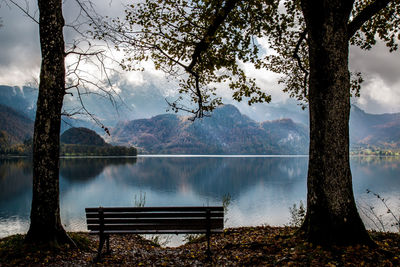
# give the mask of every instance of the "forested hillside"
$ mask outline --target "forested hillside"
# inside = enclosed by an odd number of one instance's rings
[[[295,123],[289,119],[278,120],[259,123],[241,114],[237,108],[232,105],[226,105],[216,109],[211,116],[191,122],[187,117],[182,117],[170,114],[156,116],[150,119],[135,120],[117,125],[111,132],[111,141],[117,144],[131,144],[137,146],[142,153],[202,154],[307,154],[308,144],[308,134],[307,129],[304,125]]]
[[[368,114],[356,106],[353,105],[351,110],[350,123],[350,140],[353,151],[366,150],[375,150],[388,152],[393,151],[400,152],[400,113],[384,114]]]
[[[60,139],[61,145],[61,149],[60,154],[63,156],[136,156],[137,152],[136,148],[129,146],[130,147],[120,146],[113,146],[106,143],[102,137],[92,130],[85,128],[82,127],[78,128],[71,128],[67,130],[61,135]]]
[[[29,118],[20,112],[17,111],[12,108],[8,107],[4,105],[0,104],[0,130],[3,131],[7,134],[10,144],[23,143],[26,139],[30,139],[33,134],[33,130],[34,122]]]
[[[294,122],[291,118],[284,118],[284,116],[293,115],[294,109],[288,114],[289,106],[273,106],[266,105],[266,114],[258,114],[257,119],[268,116],[271,111],[276,119],[281,111],[282,119],[274,120],[268,120],[260,123],[240,113],[238,109],[231,105],[226,105],[219,108],[209,117],[191,123],[186,117],[173,114],[166,114],[155,116],[150,119],[141,119],[125,122],[119,122],[113,129],[109,141],[120,145],[138,145],[143,153],[185,153],[196,154],[200,153],[213,154],[231,153],[236,154],[308,154],[308,128],[302,124]],[[389,151],[400,152],[400,113],[386,114],[369,114],[352,104],[350,119],[350,134],[351,150],[356,153],[385,153]],[[0,85],[0,131],[3,131],[2,147],[6,147],[4,141],[11,145],[22,144],[32,139],[35,113],[35,101],[37,97],[37,90],[29,87],[14,87]],[[74,120],[70,118],[63,118],[61,133],[73,126],[82,128],[89,127],[90,123],[80,120]],[[103,141],[88,133],[88,141],[101,145]],[[305,122],[307,112],[302,112],[293,120]],[[13,148],[20,153],[24,150],[23,146]],[[100,128],[93,127],[100,134],[104,133]],[[95,114],[101,118],[105,114]]]

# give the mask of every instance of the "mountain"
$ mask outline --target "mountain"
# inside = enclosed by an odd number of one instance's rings
[[[236,102],[235,105],[242,113],[259,122],[289,118],[293,120],[294,122],[309,125],[308,110],[306,109],[303,110],[295,99],[290,98],[284,101],[267,103],[259,103],[249,106],[246,101],[242,102]]]
[[[308,149],[308,131],[305,125],[295,123],[290,119],[284,119],[259,123],[240,113],[234,105],[225,105],[216,109],[211,116],[196,120],[192,122],[186,117],[170,114],[160,115],[147,119],[142,119],[119,123],[116,127],[111,130],[111,142],[122,145],[135,145],[142,153],[161,154],[306,154]]]
[[[29,87],[25,87],[25,86],[21,88],[16,86],[15,87],[0,85],[0,104],[10,107],[19,112],[23,114],[29,118],[33,121],[35,117],[36,107],[36,103],[38,91],[37,89]]]
[[[33,134],[34,122],[24,114],[4,105],[0,104],[0,131],[4,131],[7,135],[10,144],[20,143],[24,143],[24,140],[32,138]]]
[[[351,108],[350,125],[350,141],[353,146],[366,146],[370,145],[388,149],[400,149],[400,113],[370,114],[365,112],[353,104]]]
[[[134,93],[125,85],[120,96],[129,108],[121,111],[121,118],[126,118],[133,121],[116,124],[118,118],[113,115],[114,107],[110,107],[110,103],[92,95],[84,100],[87,106],[107,127],[115,125],[111,142],[123,144],[140,144],[147,153],[178,153],[184,151],[199,151],[195,153],[241,153],[245,150],[249,153],[266,153],[266,151],[277,153],[306,153],[302,138],[308,135],[308,129],[299,131],[301,124],[308,125],[308,112],[301,109],[293,99],[273,104],[258,104],[257,108],[241,103],[234,104],[240,108],[242,115],[237,109],[233,109],[231,105],[227,105],[213,113],[211,118],[205,118],[191,123],[185,117],[165,114],[146,119],[135,119],[161,113],[165,106],[165,101],[161,90],[157,89],[157,85],[149,84]],[[16,87],[0,85],[0,129],[6,133],[12,143],[21,143],[27,138],[32,137],[38,89],[30,87]],[[369,146],[385,149],[393,149],[400,150],[400,113],[388,114],[368,114],[356,106],[352,105],[350,117],[350,140],[352,149],[365,148]],[[100,135],[104,134],[103,130],[83,117],[75,119],[63,117],[61,132],[73,127],[83,127],[95,130]],[[75,103],[72,96],[67,95],[64,102],[66,110],[74,110]],[[132,137],[132,133],[138,134]]]
[[[96,132],[86,128],[80,127],[78,128],[71,128],[65,131],[60,137],[60,142],[66,144],[78,145],[95,146],[103,146],[107,145],[103,138],[96,133]]]
[[[33,121],[35,120],[36,110],[36,103],[39,89],[25,86],[24,87],[0,85],[0,104],[11,108],[16,111]],[[61,124],[61,133],[68,129],[72,127],[81,127],[92,128],[98,131],[98,133],[102,134],[104,133],[100,127],[94,125],[93,121],[88,121],[81,118],[74,118],[63,116]],[[64,108],[69,109],[74,109],[69,107],[71,101],[69,99],[64,102]],[[104,107],[104,105],[97,102],[98,106]],[[94,102],[92,106],[95,104]]]

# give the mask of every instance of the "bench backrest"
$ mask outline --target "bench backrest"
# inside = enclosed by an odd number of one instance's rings
[[[88,229],[93,233],[97,233],[101,232],[108,233],[144,233],[208,233],[223,232],[224,216],[224,210],[222,206],[213,206],[211,207],[108,207],[86,208],[86,212]]]

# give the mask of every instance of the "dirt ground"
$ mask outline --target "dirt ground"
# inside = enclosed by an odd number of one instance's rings
[[[110,237],[111,254],[103,256],[100,262],[95,261],[98,244],[98,237],[89,235],[85,233],[69,233],[80,249],[72,248],[68,246],[50,250],[28,247],[23,242],[24,235],[16,235],[0,240],[0,266],[150,266],[400,266],[400,235],[396,233],[385,233],[371,232],[372,237],[378,245],[377,249],[359,245],[343,247],[337,246],[326,248],[310,244],[297,235],[296,228],[261,226],[259,227],[228,228],[221,234],[213,235],[211,241],[212,259],[206,257],[206,239],[202,237],[178,247],[162,247],[151,241],[137,235],[114,235]]]

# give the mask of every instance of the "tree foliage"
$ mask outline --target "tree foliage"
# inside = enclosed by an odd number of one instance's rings
[[[308,36],[302,11],[300,5],[301,1],[285,0],[281,1],[281,9],[278,13],[276,22],[270,27],[270,31],[264,31],[263,36],[268,39],[272,50],[278,53],[270,55],[267,55],[261,64],[267,69],[282,75],[278,83],[285,83],[285,91],[292,96],[307,103],[308,93],[307,93],[309,73],[308,48]],[[376,42],[376,38],[383,40],[389,48],[391,52],[397,49],[396,39],[400,41],[399,22],[400,16],[399,7],[399,1],[382,1],[358,0],[354,2],[351,19],[348,23],[350,44],[358,46],[363,49],[370,49]],[[356,96],[360,95],[361,84],[363,80],[361,73],[354,69],[351,73],[351,88],[350,95]]]
[[[6,151],[10,144],[10,141],[8,136],[6,132],[4,131],[0,131],[0,154],[2,154]]]
[[[94,26],[94,33],[97,38],[112,40],[117,49],[122,49],[127,57],[120,63],[125,70],[140,70],[140,62],[144,60],[152,60],[157,68],[178,79],[182,95],[176,102],[170,103],[175,111],[181,109],[192,112],[197,116],[213,110],[215,106],[221,104],[221,98],[216,95],[216,83],[226,84],[233,90],[232,97],[239,102],[246,98],[250,104],[261,102],[268,102],[272,99],[267,93],[267,88],[260,88],[254,79],[246,75],[243,63],[252,63],[257,68],[262,68],[281,75],[278,81],[284,85],[284,91],[301,102],[302,107],[306,107],[308,99],[309,64],[308,59],[308,36],[299,0],[252,0],[248,1],[222,0],[201,1],[171,0],[166,1],[148,0],[129,5],[124,18],[114,18]],[[351,19],[348,25],[350,43],[364,49],[370,49],[380,38],[393,51],[397,50],[400,37],[399,1],[379,0],[359,0],[354,3]],[[354,70],[351,74],[351,88],[350,95],[359,96],[363,79],[360,71]],[[197,105],[197,109],[185,107],[186,101],[180,102],[185,95],[190,95],[192,101]],[[265,52],[260,44],[260,38],[268,42],[268,48]]]
[[[109,39],[114,42],[116,48],[124,51],[126,58],[121,63],[123,69],[134,70],[140,69],[139,63],[144,60],[153,60],[155,67],[178,79],[179,83],[179,91],[182,95],[178,101],[170,104],[174,110],[182,109],[194,113],[198,118],[214,109],[216,105],[221,104],[221,98],[216,97],[216,83],[228,84],[233,91],[232,97],[238,101],[247,99],[249,104],[266,101],[270,102],[270,96],[262,89],[258,87],[254,79],[247,76],[243,68],[243,64],[248,62],[255,63],[260,53],[257,37],[262,36],[258,21],[261,17],[267,23],[272,23],[273,17],[269,15],[276,7],[274,1],[270,1],[266,4],[259,1],[240,1],[236,0],[220,1],[188,1],[184,0],[176,1],[160,1],[148,0],[141,3],[133,4],[127,7],[125,18],[112,19],[102,24],[95,24],[94,34],[99,38]],[[198,105],[197,109],[186,108],[185,102],[180,102],[185,94],[190,95],[192,101]]]
[[[396,0],[389,1],[389,0],[374,1],[370,0],[364,0],[362,1],[356,1],[353,8],[352,14],[353,20],[349,23],[350,33],[350,42],[352,45],[356,45],[363,49],[370,50],[374,44],[375,45],[378,39],[384,42],[391,52],[398,50],[398,43],[400,40],[400,2]]]

